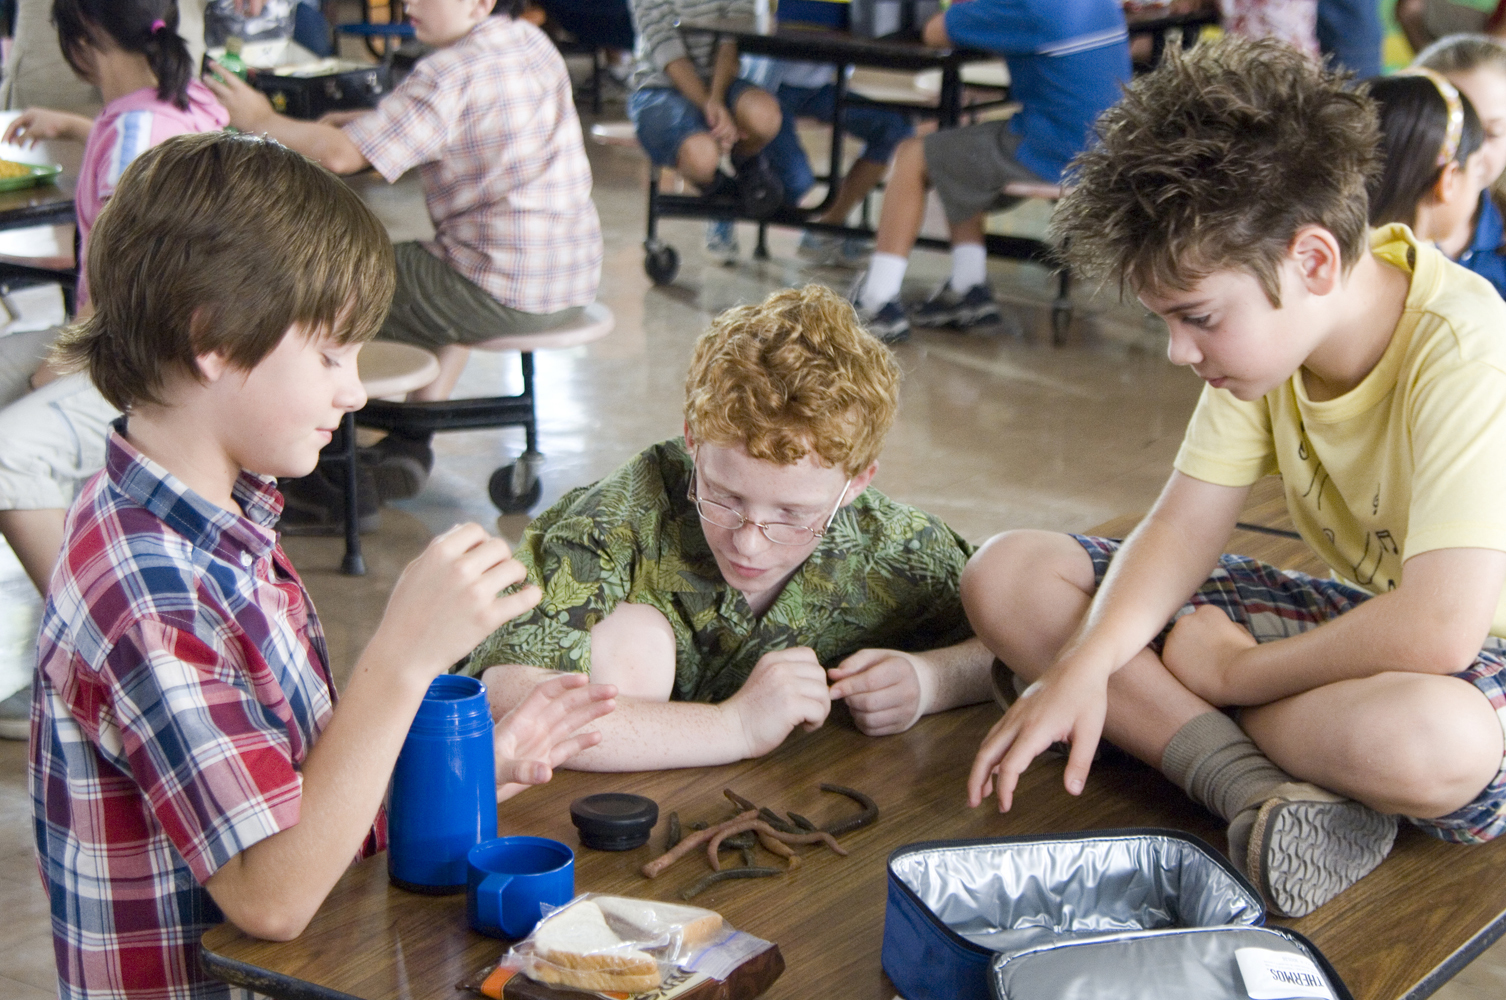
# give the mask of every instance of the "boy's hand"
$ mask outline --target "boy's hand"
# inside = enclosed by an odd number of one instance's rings
[[[1103,727],[1107,709],[1107,677],[1090,666],[1066,660],[1060,661],[1026,691],[991,730],[978,751],[968,781],[969,804],[975,808],[993,791],[997,774],[997,793],[1001,812],[1009,811],[1019,776],[1038,755],[1060,740],[1070,743],[1071,749],[1063,780],[1068,791],[1075,796],[1082,792]]]
[[[734,117],[724,102],[713,99],[706,104],[703,110],[707,122],[710,135],[717,141],[723,152],[730,150],[741,137]]]
[[[603,736],[599,731],[578,732],[582,727],[614,710],[616,689],[613,685],[592,685],[585,674],[564,674],[538,684],[526,698],[497,722],[494,737],[497,771],[497,801],[503,801],[530,786],[550,781],[554,769],[583,750],[600,742]]]
[[[458,526],[433,539],[425,551],[406,567],[396,583],[372,647],[391,651],[425,672],[428,678],[436,676],[469,652],[499,626],[531,609],[542,597],[540,589],[529,584],[513,594],[501,595],[502,591],[525,580],[527,571],[512,555],[507,543],[473,523]]]
[[[928,665],[917,655],[889,649],[865,649],[851,655],[826,673],[831,681],[830,696],[832,700],[845,699],[859,731],[872,736],[890,735],[906,731],[922,716],[931,699],[933,682]]]
[[[1243,704],[1258,704],[1268,700],[1250,691],[1241,691],[1238,682],[1237,662],[1241,653],[1257,645],[1254,636],[1216,607],[1203,605],[1177,620],[1166,640],[1162,657],[1164,665],[1183,685],[1215,707]]]
[[[212,60],[206,60],[206,69],[202,76],[202,81],[212,92],[229,113],[229,124],[240,131],[256,134],[266,131],[268,123],[275,117],[276,113],[267,97],[244,81]]]
[[[746,757],[761,756],[779,746],[797,724],[809,731],[819,727],[829,714],[831,698],[825,674],[813,650],[807,647],[795,647],[766,653],[757,663],[741,689],[721,706],[741,728],[746,740]]]
[[[7,128],[1,141],[5,143],[30,148],[40,141],[63,139],[81,141],[86,138],[92,123],[89,119],[70,113],[38,108],[25,110]]]

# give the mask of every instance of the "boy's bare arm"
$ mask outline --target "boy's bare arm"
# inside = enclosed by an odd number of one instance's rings
[[[814,730],[825,720],[831,706],[825,673],[810,648],[798,647],[765,653],[737,694],[718,704],[670,700],[674,676],[672,654],[665,671],[633,671],[631,679],[621,676],[598,652],[593,654],[592,680],[623,687],[614,712],[597,723],[602,742],[567,761],[568,768],[592,771],[629,771],[717,765],[760,756],[776,748],[796,726]],[[481,675],[490,695],[494,717],[501,717],[533,685],[555,673],[541,668],[513,664],[488,667]]]
[[[1058,741],[1068,741],[1072,748],[1064,778],[1068,791],[1076,795],[1083,788],[1106,716],[1108,677],[1144,648],[1210,573],[1229,538],[1249,489],[1218,486],[1174,472],[1151,512],[1120,548],[1080,627],[1059,654],[1055,663],[990,731],[976,757],[968,782],[970,803],[978,805],[996,785],[1001,809],[1008,810],[1018,777],[1036,756]]]
[[[1366,677],[1389,671],[1447,674],[1462,671],[1475,659],[1491,628],[1506,575],[1506,551],[1461,548],[1427,551],[1405,561],[1402,584],[1317,628],[1293,637],[1256,645],[1249,633],[1215,609],[1204,609],[1179,621],[1168,639],[1163,661],[1188,688],[1214,705],[1259,705],[1345,679]]]
[[[832,700],[845,699],[857,727],[868,736],[890,735],[907,730],[924,715],[989,700],[992,694],[990,671],[994,656],[979,639],[973,638],[955,645],[918,653],[886,649],[864,649],[848,657],[828,672]]]
[[[494,628],[530,608],[539,598],[538,588],[526,587],[514,595],[497,595],[526,576],[503,542],[468,524],[441,535],[402,573],[376,635],[356,667],[331,720],[303,763],[299,823],[249,847],[222,866],[205,886],[228,919],[250,935],[284,941],[300,934],[367,837],[409,726],[430,681]],[[535,702],[535,715],[544,715],[552,736],[546,741],[571,752],[595,737],[578,738],[575,731],[610,706],[610,689],[584,686],[584,680],[562,679],[558,690]],[[537,734],[526,741],[536,748]],[[537,769],[523,779],[540,776]]]
[[[230,114],[230,125],[244,132],[266,135],[318,162],[334,174],[352,174],[370,165],[364,155],[341,129],[331,124],[296,120],[276,113],[265,95],[211,61],[209,65],[218,72],[206,72],[201,79]]]

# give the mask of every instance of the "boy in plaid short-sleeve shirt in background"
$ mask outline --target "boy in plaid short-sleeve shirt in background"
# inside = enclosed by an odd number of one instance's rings
[[[199,937],[225,919],[253,936],[286,940],[299,934],[351,859],[382,846],[381,803],[397,754],[430,680],[498,625],[534,605],[537,589],[496,596],[526,575],[504,544],[473,524],[447,531],[406,569],[338,704],[318,618],[272,527],[282,505],[272,477],[306,475],[343,414],[364,404],[355,355],[380,324],[393,283],[390,245],[382,227],[350,189],[297,153],[251,137],[212,133],[170,139],[137,159],[100,217],[88,252],[98,312],[60,348],[125,415],[110,435],[105,469],[86,485],[67,517],[64,546],[43,618],[32,717],[30,781],[40,869],[50,900],[61,997],[121,1000],[219,1000],[233,991],[207,977],[198,962]],[[611,707],[612,689],[567,678],[541,687],[496,734],[499,799],[550,777],[554,766],[600,739],[576,730]]]
[[[419,40],[436,48],[374,111],[333,113],[316,123],[276,115],[266,97],[226,72],[204,78],[229,111],[231,124],[242,131],[268,135],[343,175],[372,167],[391,183],[415,166],[420,170],[428,211],[437,231],[433,241],[396,244],[398,282],[391,312],[377,338],[415,344],[438,352],[442,363],[440,379],[411,398],[447,399],[463,368],[471,344],[507,334],[542,331],[575,322],[596,294],[604,252],[598,216],[591,196],[592,180],[566,66],[552,42],[532,24],[509,15],[520,3],[488,0],[415,0],[404,7]],[[414,439],[391,435],[377,446],[375,469],[383,499],[411,496],[421,489],[434,460],[429,435]]]

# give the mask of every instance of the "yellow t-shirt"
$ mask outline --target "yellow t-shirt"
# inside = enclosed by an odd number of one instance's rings
[[[1380,361],[1358,386],[1336,399],[1318,402],[1308,399],[1300,371],[1259,400],[1244,403],[1225,390],[1205,387],[1174,464],[1181,473],[1215,484],[1246,487],[1272,471],[1282,473],[1289,511],[1304,541],[1340,578],[1376,594],[1400,585],[1404,560],[1424,551],[1468,547],[1506,551],[1506,304],[1485,280],[1450,261],[1434,247],[1419,243],[1407,227],[1393,224],[1372,232],[1371,247],[1377,257],[1412,276],[1402,316]],[[1506,637],[1506,596],[1499,598],[1491,632]]]

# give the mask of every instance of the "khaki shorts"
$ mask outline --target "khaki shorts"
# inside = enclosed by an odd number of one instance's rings
[[[529,313],[503,305],[416,242],[395,243],[397,283],[391,310],[376,339],[410,344],[434,351],[450,345],[469,345],[504,335],[545,331],[579,321],[584,307],[573,307],[547,314]]]
[[[1005,197],[1001,189],[1010,182],[1021,181],[1040,183],[1043,179],[1014,159],[1021,137],[1009,128],[1007,119],[933,132],[924,138],[926,171],[943,205],[948,222],[961,223],[986,212],[1007,209],[1022,199]]]

